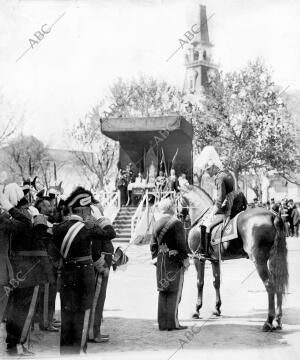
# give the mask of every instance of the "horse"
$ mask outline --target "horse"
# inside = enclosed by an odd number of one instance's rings
[[[251,208],[240,213],[237,219],[237,229],[238,237],[228,242],[223,242],[221,246],[211,249],[211,255],[215,260],[211,260],[213,272],[216,295],[215,315],[220,316],[221,312],[220,279],[220,259],[225,260],[241,258],[248,258],[254,262],[257,271],[264,285],[268,295],[268,316],[262,328],[263,331],[281,330],[282,326],[282,301],[288,285],[288,272],[286,238],[284,224],[281,218],[275,213],[266,209],[260,208]],[[188,236],[188,245],[193,255],[197,274],[197,280],[198,294],[196,306],[196,311],[192,318],[199,319],[202,302],[204,279],[205,260],[200,258],[197,252],[200,243],[201,233],[198,222],[205,212],[212,207],[213,202],[210,196],[202,189],[193,185],[189,185],[180,190],[181,195],[180,206],[188,209],[191,222],[191,229]],[[276,294],[277,306],[275,312],[275,296]]]

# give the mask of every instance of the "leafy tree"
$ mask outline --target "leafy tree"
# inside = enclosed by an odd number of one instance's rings
[[[117,117],[138,117],[157,116],[168,115],[175,112],[179,113],[182,102],[182,98],[183,94],[174,87],[168,85],[166,81],[158,81],[150,77],[140,75],[138,79],[134,79],[130,81],[126,81],[120,78],[110,87],[109,95],[95,107],[95,111],[102,117],[116,116]]]
[[[241,174],[253,173],[258,174],[262,171],[276,170],[281,176],[288,176],[295,170],[297,165],[295,159],[296,147],[294,135],[294,126],[289,112],[285,103],[268,70],[259,58],[240,71],[229,73],[211,74],[209,78],[209,86],[204,100],[201,107],[196,107],[192,115],[195,131],[195,144],[199,151],[206,145],[214,145],[218,150],[225,164],[234,173],[237,182]]]

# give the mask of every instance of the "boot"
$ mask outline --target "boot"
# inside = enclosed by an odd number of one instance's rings
[[[210,237],[211,237],[210,233],[209,233],[205,231],[204,234],[202,231],[201,234],[201,245],[200,254],[199,254],[201,258],[205,259],[210,260],[209,251],[208,252],[210,241]]]

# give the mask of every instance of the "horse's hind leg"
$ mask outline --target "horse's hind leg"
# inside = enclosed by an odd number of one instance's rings
[[[282,328],[282,302],[283,294],[281,292],[277,292],[276,294],[277,302],[276,315],[275,319],[276,323],[275,328],[277,330],[281,330]]]
[[[266,261],[263,262],[257,263],[256,262],[256,266],[258,273],[264,284],[267,292],[268,294],[268,316],[266,321],[263,326],[262,331],[266,332],[274,330],[274,328],[272,324],[275,317],[275,292],[274,287],[270,279],[270,275]]]
[[[194,261],[197,274],[197,285],[198,293],[195,313],[192,316],[192,318],[197,319],[199,319],[200,314],[200,310],[202,306],[203,298],[204,275],[205,271],[205,260],[201,260],[195,257]]]
[[[221,305],[220,284],[220,266],[219,261],[212,261],[211,264],[212,264],[213,276],[214,278],[213,283],[216,293],[216,301],[215,310],[213,313],[213,315],[220,316],[221,314],[221,309],[220,311]]]

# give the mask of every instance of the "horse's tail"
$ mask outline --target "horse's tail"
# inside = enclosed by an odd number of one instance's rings
[[[287,255],[286,234],[284,224],[282,219],[278,215],[273,219],[273,223],[276,230],[276,233],[273,245],[271,249],[269,260],[269,269],[271,276],[272,283],[275,287],[275,291],[284,293],[287,289],[288,285],[288,268]]]

